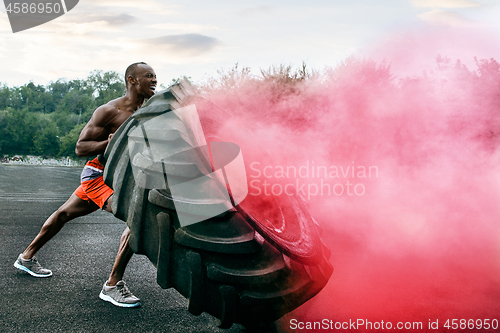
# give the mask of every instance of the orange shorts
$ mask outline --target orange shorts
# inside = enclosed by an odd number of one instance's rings
[[[112,189],[103,182],[103,174],[104,166],[95,157],[95,159],[86,163],[81,175],[81,185],[75,190],[74,194],[81,199],[88,202],[92,201],[102,209],[108,199],[113,193]]]

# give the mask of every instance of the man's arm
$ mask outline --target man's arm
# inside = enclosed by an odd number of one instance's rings
[[[90,120],[82,130],[76,145],[75,151],[78,157],[97,155],[104,152],[110,140],[111,128],[108,126],[115,117],[117,113],[117,108],[108,105],[104,105],[98,108],[97,108]]]

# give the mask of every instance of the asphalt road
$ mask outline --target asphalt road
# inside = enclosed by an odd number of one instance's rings
[[[216,319],[206,313],[195,317],[188,312],[186,299],[173,289],[164,290],[156,284],[156,270],[145,256],[136,255],[132,258],[124,278],[132,292],[143,301],[141,308],[125,309],[116,307],[98,298],[99,293],[109,274],[125,224],[106,212],[98,211],[70,222],[36,255],[42,265],[54,271],[51,278],[34,278],[13,267],[14,261],[38,232],[45,219],[65,201],[79,184],[80,168],[19,166],[0,165],[0,332],[229,332],[246,332],[241,325],[233,325],[228,331],[217,328]],[[284,331],[285,319],[280,319],[272,330]]]

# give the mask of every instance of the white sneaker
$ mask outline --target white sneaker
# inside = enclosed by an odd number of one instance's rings
[[[44,268],[40,265],[35,257],[32,258],[27,260],[23,258],[22,259],[22,254],[20,254],[14,264],[14,267],[26,272],[35,277],[48,277],[52,276],[52,271],[49,270]]]
[[[141,306],[140,299],[134,296],[129,290],[126,285],[124,281],[120,281],[114,286],[108,286],[106,281],[99,295],[100,299],[110,302],[116,306],[123,307],[136,307]]]

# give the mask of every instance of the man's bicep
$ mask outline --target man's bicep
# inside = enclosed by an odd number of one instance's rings
[[[82,130],[79,137],[78,141],[94,141],[101,137],[104,131],[104,127],[97,126],[97,125],[92,122],[92,119]]]
[[[79,137],[79,141],[93,141],[99,139],[103,134],[105,132],[106,126],[109,122],[109,120],[111,113],[109,108],[102,106],[96,110],[87,124],[82,130]]]

